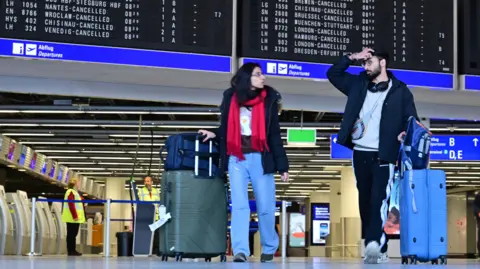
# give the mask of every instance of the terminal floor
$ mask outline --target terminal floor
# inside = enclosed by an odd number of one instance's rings
[[[351,259],[347,260],[316,258],[290,258],[285,261],[278,259],[273,263],[260,263],[258,259],[254,259],[247,263],[231,263],[233,262],[222,263],[215,261],[208,263],[201,261],[184,261],[180,263],[173,261],[163,262],[158,258],[128,258],[124,257],[107,259],[97,256],[70,257],[56,256],[27,257],[21,256],[0,256],[0,268],[5,269],[111,269],[138,269],[203,268],[230,268],[235,269],[252,268],[299,269],[314,269],[318,268],[327,269],[333,268],[338,269],[372,268],[387,267],[390,269],[401,268],[432,268],[439,267],[429,264],[407,265],[401,265],[400,259],[392,259],[388,264],[372,265],[364,265],[360,259]],[[462,268],[469,269],[480,268],[480,261],[476,260],[450,259],[445,267],[452,268]]]

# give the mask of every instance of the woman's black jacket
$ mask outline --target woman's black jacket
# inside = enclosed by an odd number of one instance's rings
[[[282,174],[289,171],[289,164],[281,136],[281,133],[279,121],[279,112],[281,100],[281,94],[269,86],[265,86],[267,93],[265,101],[265,117],[267,134],[266,134],[269,151],[262,152],[262,165],[264,170],[264,174],[278,173]],[[219,144],[220,155],[219,170],[219,175],[223,175],[228,171],[227,140],[227,128],[230,105],[234,92],[232,87],[224,92],[222,102],[220,106],[221,117],[220,122],[220,128],[212,130],[216,135],[216,139]]]

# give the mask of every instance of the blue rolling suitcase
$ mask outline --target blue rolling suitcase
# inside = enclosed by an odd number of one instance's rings
[[[400,184],[400,237],[402,264],[415,264],[418,262],[430,262],[433,264],[447,264],[447,209],[446,186],[446,179],[445,172],[441,170],[420,169],[418,170],[410,170],[404,171]]]

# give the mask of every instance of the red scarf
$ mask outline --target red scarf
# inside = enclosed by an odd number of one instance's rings
[[[252,107],[252,116],[251,127],[252,131],[251,142],[252,149],[259,152],[263,152],[264,149],[269,150],[268,148],[266,136],[265,115],[265,106],[264,101],[267,93],[264,89],[259,96],[242,104],[245,106]],[[228,119],[227,130],[227,155],[237,157],[241,160],[245,159],[242,151],[242,147],[240,123],[240,107],[235,93],[231,101]]]

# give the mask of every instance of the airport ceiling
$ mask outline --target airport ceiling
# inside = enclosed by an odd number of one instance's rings
[[[183,132],[195,132],[201,128],[212,128],[218,124],[218,108],[209,106],[105,99],[93,99],[64,96],[52,96],[24,94],[0,93],[0,132],[4,135],[12,138],[88,177],[100,183],[109,177],[123,178],[128,179],[132,173],[136,155],[135,177],[141,185],[142,178],[150,170],[152,175],[157,176],[163,171],[159,156],[159,151],[168,135]],[[282,198],[301,199],[306,197],[313,191],[329,191],[329,181],[340,180],[340,168],[351,165],[349,160],[330,160],[330,135],[337,132],[342,118],[341,114],[325,112],[293,111],[283,111],[281,115],[281,124],[287,152],[291,165],[291,182],[278,184],[277,195]],[[444,169],[448,174],[448,186],[480,186],[480,166],[474,162],[432,162],[432,168]],[[431,128],[434,133],[480,134],[480,124],[476,122],[439,120],[431,120]],[[317,141],[315,146],[305,147],[294,147],[286,144],[286,132],[288,127],[300,127],[317,128]],[[140,117],[142,123],[137,147]]]

